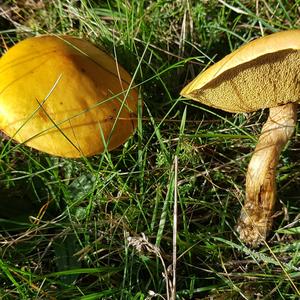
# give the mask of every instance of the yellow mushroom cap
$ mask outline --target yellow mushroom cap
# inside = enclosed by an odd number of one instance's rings
[[[268,108],[273,107],[291,102],[299,102],[300,98],[300,74],[299,70],[300,62],[300,30],[291,30],[276,33],[251,41],[225,57],[221,60],[200,74],[182,90],[180,94],[185,97],[193,99],[209,106],[232,112],[246,112],[255,111],[262,108]]]
[[[106,147],[110,150],[119,146],[132,134],[136,126],[138,94],[135,89],[130,89],[132,78],[113,58],[87,41],[76,37],[44,35],[27,39],[13,46],[0,60],[0,128],[3,132],[17,141],[44,152],[54,155],[65,157],[72,157],[89,156],[103,152]]]

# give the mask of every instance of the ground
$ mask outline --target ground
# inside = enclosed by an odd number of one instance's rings
[[[212,109],[179,96],[180,90],[203,69],[248,41],[275,32],[299,27],[300,4],[296,1],[196,1],[180,0],[138,1],[103,1],[42,0],[38,1],[1,1],[0,10],[1,50],[3,54],[10,46],[27,37],[47,33],[72,35],[86,38],[112,55],[133,77],[139,91],[140,105],[137,130],[124,145],[112,151],[89,158],[65,159],[46,155],[12,141],[3,135],[1,143],[0,178],[0,299],[172,299],[172,282],[175,277],[177,299],[299,299],[299,189],[299,134],[297,130],[281,156],[277,174],[278,196],[275,224],[267,243],[256,249],[251,249],[238,238],[235,227],[243,201],[246,169],[263,123],[267,116],[267,111],[245,114],[231,114]],[[172,273],[174,238],[174,220],[177,220],[176,241],[176,270]],[[173,210],[177,202],[179,211]]]

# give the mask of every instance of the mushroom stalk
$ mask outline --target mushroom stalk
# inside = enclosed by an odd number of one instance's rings
[[[265,240],[272,226],[274,209],[276,200],[276,169],[281,151],[292,135],[296,124],[297,116],[296,112],[297,104],[290,103],[282,106],[271,108],[268,119],[264,125],[259,139],[253,155],[249,163],[246,180],[246,199],[243,207],[241,213],[237,227],[241,239],[247,243],[255,247]]]

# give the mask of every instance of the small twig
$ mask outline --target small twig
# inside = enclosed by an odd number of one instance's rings
[[[164,271],[163,271],[162,275],[164,278],[166,282],[166,292],[167,300],[169,300],[170,299],[169,294],[170,288],[169,286],[168,271],[161,252],[159,247],[151,243],[143,232],[140,237],[134,237],[128,236],[127,240],[128,242],[128,246],[132,246],[133,247],[140,253],[146,252],[150,253],[154,253],[160,260]],[[149,295],[150,296],[145,299],[150,299],[155,296],[156,297],[159,295],[152,291],[149,291]],[[161,299],[165,299],[165,298],[160,295]]]
[[[241,9],[233,6],[229,4],[222,0],[218,0],[219,2],[230,9],[239,14],[249,15],[248,13]]]
[[[128,236],[127,240],[128,242],[128,246],[132,246],[140,253],[144,252],[153,253],[160,259],[163,269],[162,275],[165,280],[166,284],[166,300],[176,300],[176,274],[177,252],[177,226],[178,204],[178,158],[179,157],[175,156],[171,171],[172,175],[174,171],[174,188],[173,221],[172,254],[172,263],[167,268],[165,263],[159,246],[152,244],[143,232],[140,237],[134,237]],[[162,295],[158,294],[151,290],[150,290],[147,299],[151,299],[154,297],[159,297],[165,299]]]
[[[171,300],[175,300],[176,298],[176,272],[177,252],[177,213],[178,209],[177,202],[177,194],[178,174],[178,158],[179,157],[175,156],[174,161],[174,196],[173,217],[173,249],[172,270],[172,283],[170,293],[170,298]]]

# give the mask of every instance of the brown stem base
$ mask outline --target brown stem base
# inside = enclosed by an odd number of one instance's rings
[[[246,182],[246,198],[237,226],[238,231],[242,240],[253,247],[257,246],[265,240],[272,226],[273,220],[274,207],[276,202],[276,168],[281,151],[286,144],[293,133],[296,122],[296,112],[297,104],[291,103],[279,107],[271,108],[268,120],[263,127],[262,132],[248,167]]]

